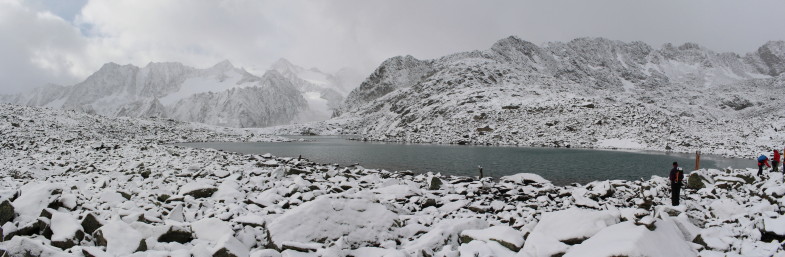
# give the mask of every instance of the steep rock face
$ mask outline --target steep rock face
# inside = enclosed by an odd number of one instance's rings
[[[138,117],[156,117],[165,118],[169,116],[165,108],[156,97],[151,99],[144,99],[136,101],[126,105],[122,106],[117,113],[117,116]]]
[[[785,72],[785,41],[769,41],[758,49],[756,53],[750,54],[746,57],[757,69],[761,73],[772,76],[776,76]]]
[[[598,147],[611,140],[623,139],[636,142],[648,149],[679,149],[687,151],[695,147],[721,147],[729,134],[753,136],[750,126],[758,119],[775,119],[785,116],[775,104],[782,101],[780,94],[770,94],[785,86],[781,76],[773,77],[768,74],[780,64],[778,42],[768,43],[757,52],[742,56],[732,53],[717,53],[696,44],[689,43],[678,46],[667,44],[660,49],[655,49],[641,42],[628,43],[600,38],[581,38],[565,43],[549,43],[541,47],[514,37],[501,39],[489,49],[454,54],[433,60],[420,61],[409,57],[396,57],[384,62],[362,85],[351,93],[338,120],[343,122],[340,133],[361,134],[372,140],[422,142]],[[308,130],[319,133],[318,125]]]
[[[169,111],[171,117],[179,120],[196,122],[233,127],[263,127],[283,124],[287,124],[293,120],[297,114],[307,108],[307,103],[300,93],[285,77],[274,71],[268,71],[255,86],[236,88],[216,93],[209,92],[205,93],[200,93],[179,101]]]
[[[422,61],[410,56],[397,56],[389,59],[385,61],[361,84],[359,88],[352,91],[347,98],[344,105],[339,112],[351,111],[362,105],[387,94],[397,89],[410,87],[429,75],[434,70],[431,65],[432,61]]]

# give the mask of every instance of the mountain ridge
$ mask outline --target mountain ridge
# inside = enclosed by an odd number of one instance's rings
[[[466,144],[483,144],[601,148],[618,147],[609,142],[635,142],[641,149],[684,151],[703,150],[719,154],[743,156],[750,150],[722,139],[730,135],[738,135],[741,140],[753,140],[762,147],[774,147],[776,143],[754,135],[765,135],[785,126],[780,120],[785,114],[774,104],[785,99],[771,92],[785,88],[779,68],[785,59],[777,47],[783,43],[775,41],[750,54],[718,53],[694,43],[687,43],[677,46],[666,44],[657,49],[641,42],[625,42],[600,38],[579,38],[566,42],[553,42],[540,46],[513,36],[499,40],[488,49],[456,53],[428,60],[399,56],[386,60],[350,95],[333,120],[306,125],[277,128],[277,133],[357,134],[369,140],[404,142]],[[755,126],[751,124],[770,124],[770,126]]]
[[[165,117],[184,121],[203,122],[214,125],[231,126],[270,126],[325,119],[329,118],[333,109],[338,107],[345,95],[332,88],[346,87],[329,81],[324,84],[310,82],[300,78],[298,72],[290,72],[285,76],[272,69],[267,71],[261,76],[254,75],[242,68],[235,67],[230,61],[225,60],[203,69],[195,68],[176,62],[150,62],[141,67],[128,64],[123,65],[112,62],[106,63],[83,81],[70,86],[46,85],[21,94],[0,96],[0,101],[31,106],[42,106],[75,110],[110,116],[150,117]],[[214,91],[224,96],[228,102],[211,106],[204,103],[187,103],[186,99],[193,101],[216,101],[215,96],[193,96]],[[263,93],[278,94],[272,97],[258,95],[269,89],[250,90],[249,87],[271,87],[270,83],[277,83],[274,87],[278,89]],[[265,100],[264,103],[248,104],[248,95],[237,94],[241,91]],[[211,114],[195,115],[190,111],[184,111],[189,106],[200,106],[201,110]],[[289,69],[301,72],[317,73],[317,71],[307,70],[286,61]],[[333,82],[340,78],[327,74],[320,74]],[[215,113],[219,109],[227,112],[236,111],[246,115],[236,115],[232,113]],[[240,120],[225,120],[214,117],[230,117]],[[291,83],[278,83],[274,80],[287,80]],[[294,90],[281,90],[280,86],[293,88]],[[266,75],[275,79],[265,79]],[[238,109],[226,108],[228,105]],[[233,89],[243,89],[230,92]]]

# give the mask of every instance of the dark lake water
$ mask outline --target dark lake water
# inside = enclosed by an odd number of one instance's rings
[[[447,175],[474,176],[478,175],[478,166],[483,166],[484,176],[499,177],[519,173],[536,173],[558,185],[613,179],[636,180],[641,178],[648,179],[653,175],[667,176],[674,160],[687,171],[693,170],[695,163],[694,154],[583,149],[488,146],[478,146],[365,142],[356,141],[337,136],[315,136],[313,137],[291,137],[295,139],[304,138],[306,142],[241,143],[219,142],[193,143],[183,143],[174,145],[201,148],[210,148],[232,152],[251,154],[262,154],[269,153],[276,156],[301,157],[320,163],[334,163],[346,166],[357,163],[366,168],[393,170],[410,170],[418,173],[431,172]],[[701,168],[737,168],[756,167],[755,160],[725,158],[703,154],[701,158]]]

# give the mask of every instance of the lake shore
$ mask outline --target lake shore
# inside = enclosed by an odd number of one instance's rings
[[[10,255],[57,256],[454,256],[462,255],[499,256],[608,256],[612,255],[677,256],[785,256],[781,243],[785,240],[785,219],[782,200],[785,190],[781,173],[770,173],[764,178],[754,177],[755,169],[701,170],[688,173],[690,189],[684,189],[681,206],[669,207],[670,188],[666,178],[656,176],[642,181],[605,180],[579,185],[557,186],[535,174],[519,174],[494,180],[466,177],[398,172],[320,164],[297,158],[227,153],[222,151],[168,146],[165,142],[197,140],[281,140],[277,138],[183,123],[113,118],[27,107],[0,105],[0,146],[0,166],[4,175],[0,183],[1,250]]]
[[[598,180],[621,179],[630,180],[647,179],[654,175],[663,175],[667,173],[671,163],[677,161],[685,167],[694,167],[695,162],[693,155],[635,150],[611,150],[497,146],[468,146],[429,144],[367,142],[348,140],[340,136],[311,136],[309,137],[288,137],[292,142],[218,142],[173,144],[181,146],[213,149],[248,154],[262,154],[269,153],[280,156],[301,156],[320,163],[335,163],[346,166],[358,163],[366,168],[404,171],[409,170],[417,174],[429,172],[460,176],[479,176],[479,167],[483,167],[483,175],[496,178],[521,173],[534,173],[539,174],[557,185],[565,185],[573,183],[586,183]],[[730,167],[741,168],[754,167],[752,160],[729,159],[711,155],[703,155],[701,167],[722,169]]]

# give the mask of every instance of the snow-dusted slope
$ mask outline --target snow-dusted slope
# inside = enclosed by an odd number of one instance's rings
[[[108,63],[81,83],[71,86],[46,85],[23,94],[0,97],[0,102],[78,110],[110,116],[151,117],[167,117],[187,121],[203,122],[214,125],[252,127],[286,124],[294,122],[323,120],[329,118],[342,101],[354,79],[351,72],[345,71],[334,76],[313,69],[307,70],[294,65],[283,59],[272,67],[277,75],[274,79],[258,77],[225,61],[206,69],[192,68],[179,63],[151,63],[143,67]],[[296,95],[292,94],[292,90],[300,92]]]
[[[293,64],[287,60],[282,58],[277,61],[271,66],[271,70],[277,71],[291,82],[302,94],[308,103],[308,107],[298,118],[299,121],[316,121],[329,119],[333,115],[333,111],[339,107],[350,90],[356,87],[360,84],[361,78],[358,74],[347,68],[342,69],[334,75],[325,73],[315,68],[307,69],[301,67]]]
[[[287,124],[302,111],[308,108],[307,102],[303,99],[299,91],[288,80],[275,71],[268,71],[255,86],[228,89],[228,90],[216,93],[209,92],[195,94],[172,105],[169,115],[176,120],[190,121],[232,127],[263,127],[275,125]]]
[[[419,60],[411,56],[402,57],[398,56],[387,60],[381,64],[381,66],[374,71],[367,80],[362,83],[359,87],[351,92],[347,98],[344,105],[337,114],[352,110],[369,102],[370,101],[385,95],[397,89],[411,87],[425,76],[430,74],[432,70],[431,62]]]
[[[785,114],[779,106],[785,99],[778,92],[785,88],[781,71],[785,58],[782,49],[783,42],[769,42],[758,50],[743,57],[732,53],[717,53],[692,43],[679,46],[666,45],[659,50],[640,42],[627,43],[599,38],[581,38],[565,43],[549,43],[542,47],[514,37],[499,40],[488,50],[458,53],[433,60],[417,60],[410,56],[392,58],[386,61],[358,88],[351,93],[342,109],[338,133],[361,134],[372,140],[480,144],[500,144],[548,146],[614,147],[610,142],[630,142],[644,149],[691,151],[700,150],[733,155],[748,155],[751,149],[778,146],[782,141],[775,131],[782,128]],[[308,131],[317,133],[321,130],[337,132],[326,123],[314,124]]]

